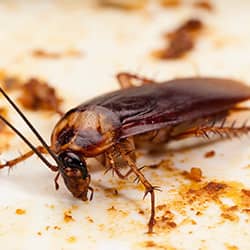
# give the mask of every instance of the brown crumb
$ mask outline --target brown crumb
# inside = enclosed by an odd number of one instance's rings
[[[250,197],[250,190],[244,189],[242,189],[241,192],[245,195]]]
[[[111,207],[107,209],[107,211],[112,212],[117,211],[117,209],[113,206],[111,206]]]
[[[227,187],[227,185],[223,183],[211,182],[210,182],[206,185],[205,185],[203,189],[209,194],[212,194],[217,193],[223,190]]]
[[[89,216],[88,216],[85,218],[89,221],[87,222],[94,223],[94,220]]]
[[[42,234],[43,233],[39,231],[38,233],[37,231],[37,235],[41,236]]]
[[[189,176],[191,180],[199,182],[197,181],[201,181],[202,176],[202,172],[200,168],[192,167],[194,168],[191,168]]]
[[[176,7],[180,6],[181,2],[180,0],[161,0],[160,3],[163,7]]]
[[[166,242],[164,245],[162,245],[151,240],[147,241],[146,241],[142,243],[143,250],[144,248],[148,248],[156,250],[175,250],[177,249],[171,246],[167,245],[166,246]]]
[[[156,245],[157,244],[153,241],[146,241],[145,243],[145,247],[155,247]]]
[[[1,87],[5,90],[9,91],[18,89],[21,85],[21,81],[22,82],[20,78],[14,75],[10,75],[2,69],[0,71],[0,77]]]
[[[56,230],[61,230],[61,227],[57,226],[52,227]]]
[[[18,208],[19,209],[16,209],[15,213],[18,215],[22,215],[26,214],[26,210]]]
[[[104,191],[106,192],[107,196],[111,196],[109,195],[113,196],[117,196],[118,194],[118,190],[114,188],[105,188]]]
[[[68,210],[64,212],[64,220],[66,223],[70,222],[75,221],[73,217],[72,216],[72,212],[69,210]]]
[[[102,6],[105,6],[119,8],[125,10],[135,10],[144,8],[148,2],[148,0],[99,0],[99,4]]]
[[[237,246],[226,243],[225,245],[227,249],[228,250],[238,250],[239,248]]]
[[[59,108],[62,101],[57,95],[55,89],[48,85],[48,83],[39,80],[35,78],[31,78],[22,86],[21,91],[21,95],[18,99],[22,106],[28,109],[33,111],[37,110],[54,111],[61,114],[60,108]]]
[[[233,213],[231,212],[224,212],[221,214],[221,218],[222,217],[225,219],[229,220],[233,222],[238,222],[239,221],[239,217]]]
[[[69,236],[71,237],[67,238],[67,241],[70,243],[75,243],[77,240],[78,239],[74,236]]]
[[[78,57],[82,56],[82,53],[79,51],[74,49],[70,49],[63,52],[51,52],[41,49],[36,49],[31,52],[31,54],[32,56],[37,58],[54,59],[59,59],[65,57]]]
[[[203,28],[204,26],[202,22],[198,19],[189,19],[183,24],[175,30],[165,35],[166,39],[170,42],[166,48],[153,52],[154,56],[160,59],[178,59],[184,56],[188,52],[192,50],[194,48],[197,37],[200,32]]]
[[[204,155],[205,158],[210,158],[214,156],[215,156],[215,151],[213,150],[206,152]]]
[[[138,212],[139,214],[144,215],[145,213],[141,208]]]
[[[213,11],[214,8],[212,4],[210,3],[212,2],[206,1],[200,0],[202,1],[198,1],[193,4],[195,8],[196,7],[204,10],[210,11]]]

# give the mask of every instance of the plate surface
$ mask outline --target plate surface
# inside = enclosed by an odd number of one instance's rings
[[[211,143],[202,139],[196,140],[190,139],[169,144],[161,153],[150,155],[143,151],[138,160],[139,166],[159,163],[163,161],[157,168],[145,168],[144,172],[153,185],[161,186],[162,192],[157,192],[157,222],[154,235],[146,235],[146,225],[149,215],[149,197],[142,201],[143,187],[132,182],[133,178],[123,182],[110,174],[105,175],[103,170],[96,162],[91,161],[92,186],[95,190],[93,201],[85,203],[72,198],[60,179],[60,191],[55,191],[53,181],[54,176],[35,156],[9,171],[5,169],[0,172],[1,191],[0,196],[0,244],[5,249],[164,249],[230,249],[250,249],[250,214],[248,208],[250,204],[250,170],[248,166],[250,159],[249,138],[243,137],[239,139],[227,140]],[[0,40],[0,67],[11,75],[17,75],[23,78],[37,77],[45,80],[55,87],[64,100],[63,107],[66,110],[92,97],[119,88],[114,75],[120,71],[128,71],[155,78],[160,81],[185,76],[215,76],[239,79],[249,84],[250,50],[250,34],[246,25],[250,23],[250,1],[216,1],[212,12],[196,8],[188,1],[175,8],[162,8],[153,1],[143,10],[128,11],[111,8],[96,7],[94,1],[55,1],[1,1],[0,6],[0,21],[1,25]],[[162,34],[172,29],[192,17],[198,17],[206,24],[206,30],[200,37],[194,50],[183,59],[171,61],[159,61],[151,57],[151,51],[163,46]],[[24,112],[48,142],[51,132],[59,117],[40,112]],[[1,153],[1,160],[11,159],[27,149],[18,138],[12,137],[10,149]],[[58,58],[33,57],[32,52],[37,49],[64,54]],[[11,112],[11,121],[19,127],[33,142],[37,143],[29,131],[15,114]],[[189,179],[187,174],[193,166],[201,169],[203,177],[201,182],[195,182]],[[214,157],[205,157],[206,152],[215,151]],[[243,119],[250,115],[246,112],[239,119]]]

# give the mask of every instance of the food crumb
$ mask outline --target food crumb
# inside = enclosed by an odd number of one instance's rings
[[[37,231],[37,235],[41,236],[42,234],[43,233],[39,231],[38,233]]]
[[[181,1],[179,0],[161,0],[160,3],[163,7],[178,7],[181,3]]]
[[[186,177],[191,180],[196,182],[200,182],[202,178],[202,172],[200,168],[194,167],[192,168],[191,168],[190,172],[185,171],[184,170],[183,175]]]
[[[18,210],[17,208],[15,212],[17,213],[15,214],[21,215],[26,214],[26,210],[18,208]]]
[[[153,241],[146,241],[145,243],[145,247],[155,247],[156,245],[157,244]]]
[[[209,11],[213,11],[213,9],[214,9],[212,4],[208,1],[198,1],[193,4],[194,6],[195,7]]]
[[[63,52],[56,52],[48,51],[41,49],[35,49],[31,51],[31,54],[33,57],[45,59],[59,59],[65,57],[78,57],[82,56],[82,52],[75,49],[70,49]]]
[[[227,249],[228,250],[238,250],[239,248],[237,246],[226,243],[225,244],[225,245]]]
[[[125,10],[132,10],[141,9],[145,7],[148,2],[148,0],[99,0],[99,3],[101,6],[105,6],[119,8]]]
[[[200,168],[193,167],[192,169],[191,167],[190,174],[190,178],[195,181],[201,181],[202,176],[202,172]]]
[[[73,217],[72,216],[72,212],[69,210],[68,210],[64,212],[64,220],[66,223],[70,222],[75,221]]]
[[[56,230],[61,230],[61,227],[57,226],[52,227]]]
[[[94,223],[94,220],[89,216],[87,216],[86,219],[88,222],[93,223]]]
[[[69,236],[71,237],[67,238],[67,241],[70,243],[75,243],[77,239],[75,236]]]
[[[21,85],[21,79],[18,77],[14,75],[10,75],[5,71],[2,69],[0,69],[0,75],[1,87],[5,90],[10,91],[18,89]]]
[[[33,111],[37,110],[52,111],[56,112],[60,114],[62,113],[60,110],[60,105],[62,101],[57,95],[55,89],[51,87],[48,83],[40,80],[36,78],[31,78],[25,83],[23,85],[21,89],[21,93],[18,99],[18,100],[24,108],[26,108]]]
[[[153,52],[153,56],[159,59],[178,59],[184,56],[185,55],[194,48],[198,35],[200,32],[204,27],[203,23],[198,19],[193,19],[188,20],[175,30],[169,33],[168,33],[164,36],[169,45],[164,48]]]
[[[213,150],[206,152],[204,155],[205,158],[210,158],[214,156],[215,156],[215,151]]]
[[[146,213],[141,209],[137,212],[141,215],[144,215]]]

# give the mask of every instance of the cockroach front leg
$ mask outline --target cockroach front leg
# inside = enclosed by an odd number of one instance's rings
[[[0,164],[0,169],[7,167],[10,169],[12,168],[19,163],[27,159],[33,155],[34,154],[34,150],[33,152],[32,150],[25,153],[14,159],[8,161],[2,164]],[[36,149],[39,153],[44,154],[48,153],[47,152],[46,149],[42,146],[38,146]],[[58,182],[57,182],[60,175],[59,171],[58,173],[54,180],[56,190],[58,190],[59,186]],[[53,165],[50,165],[50,169],[55,172],[57,172],[58,171],[58,167]]]
[[[121,88],[123,89],[132,87],[136,86],[135,82],[138,82],[139,84],[140,85],[156,83],[158,83],[154,81],[154,80],[138,76],[134,74],[132,74],[125,72],[121,72],[116,75],[116,77],[119,83]]]
[[[19,163],[27,159],[33,155],[34,153],[34,151],[30,150],[32,151],[29,151],[21,155],[14,159],[8,161],[3,164],[0,164],[0,169],[6,167],[12,168],[13,167]],[[39,153],[46,153],[46,151],[43,146],[39,146],[36,148]]]
[[[159,187],[153,186],[150,183],[136,166],[135,161],[128,156],[128,154],[126,154],[126,151],[124,152],[122,147],[119,147],[119,149],[122,155],[127,162],[131,170],[137,177],[144,186],[145,188],[145,193],[143,198],[144,198],[149,194],[150,194],[151,200],[151,213],[150,218],[148,224],[148,232],[149,234],[153,233],[153,228],[155,224],[155,192],[153,191],[157,190],[160,191]]]

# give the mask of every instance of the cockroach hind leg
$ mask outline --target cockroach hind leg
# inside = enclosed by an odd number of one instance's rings
[[[248,126],[246,121],[241,125],[237,125],[237,128],[236,125],[236,121],[232,121],[231,124],[227,124],[226,120],[222,120],[222,123],[217,126],[216,125],[208,126],[202,126],[195,128],[176,135],[170,139],[175,140],[182,139],[194,136],[197,137],[203,137],[209,139],[210,139],[210,135],[216,135],[222,138],[229,138],[229,139],[243,135],[249,134],[250,130],[250,126],[249,125]]]
[[[137,75],[126,72],[121,72],[116,75],[116,77],[117,79],[121,88],[123,89],[132,87],[137,86],[135,83],[136,82],[140,83],[139,84],[139,85],[143,85],[148,84],[157,83],[157,82],[151,79],[143,77],[141,77]]]

